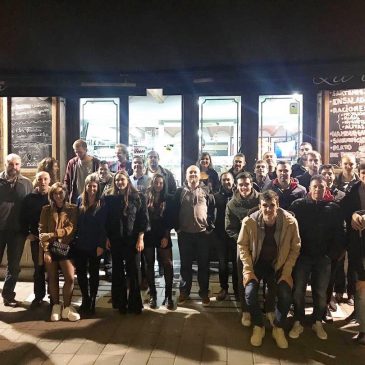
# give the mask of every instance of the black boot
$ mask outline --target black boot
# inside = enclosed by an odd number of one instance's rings
[[[91,296],[90,304],[90,308],[89,310],[91,315],[95,314],[95,312],[96,298],[94,295],[92,298]]]
[[[163,306],[164,304],[165,306],[168,310],[173,310],[174,308],[174,303],[171,297],[166,297],[163,302]]]
[[[156,309],[157,307],[157,301],[156,296],[151,296],[149,302],[149,307],[152,309]]]
[[[79,313],[84,313],[84,314],[89,312],[90,308],[90,304],[91,300],[90,297],[83,297],[82,299],[82,303],[79,308]]]

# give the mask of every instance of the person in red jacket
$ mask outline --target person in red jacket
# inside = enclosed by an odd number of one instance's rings
[[[79,195],[83,192],[86,177],[90,174],[97,171],[99,167],[99,160],[95,157],[88,155],[87,150],[87,145],[85,141],[80,138],[73,143],[73,147],[76,157],[75,157],[68,161],[64,178],[64,184],[66,185],[69,195],[69,202],[76,204]]]

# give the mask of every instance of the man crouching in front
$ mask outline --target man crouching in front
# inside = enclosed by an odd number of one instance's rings
[[[247,217],[243,220],[238,240],[238,245],[243,266],[243,283],[245,287],[245,297],[253,325],[253,331],[250,342],[254,346],[261,346],[265,331],[263,317],[258,298],[259,283],[262,279],[268,284],[268,290],[276,291],[277,301],[272,335],[278,347],[284,349],[289,347],[283,329],[292,300],[292,271],[300,251],[300,239],[297,221],[290,213],[280,208],[278,195],[270,189],[259,195],[259,210]]]

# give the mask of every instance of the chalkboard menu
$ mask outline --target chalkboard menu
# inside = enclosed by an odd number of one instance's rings
[[[34,168],[43,158],[52,156],[52,98],[22,97],[11,97],[11,113],[9,134],[10,138],[9,144],[11,152],[17,154],[21,157],[23,167]]]
[[[329,163],[335,164],[339,164],[342,155],[346,153],[356,154],[357,159],[361,159],[365,158],[365,89],[354,89],[350,90],[329,91]]]

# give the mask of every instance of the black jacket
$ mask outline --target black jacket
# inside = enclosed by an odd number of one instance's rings
[[[291,177],[295,178],[304,174],[306,171],[305,167],[300,164],[300,157],[297,162],[298,163],[293,164],[292,167],[292,172]]]
[[[299,199],[292,203],[288,210],[293,212],[298,222],[301,240],[301,255],[312,257],[321,257],[325,255],[329,256],[333,261],[340,257],[344,250],[345,244],[345,227],[342,213],[339,205],[332,201],[320,201],[316,202],[308,197]]]
[[[279,203],[280,207],[287,210],[292,203],[297,199],[302,198],[306,196],[306,189],[298,183],[296,179],[291,178],[290,185],[288,189],[283,190],[279,183],[277,179],[272,180],[265,190],[272,190],[278,194],[279,198]]]
[[[149,228],[149,221],[146,203],[146,200],[143,194],[137,193],[130,196],[126,215],[123,213],[125,205],[124,199],[124,195],[108,195],[104,197],[106,209],[106,227],[107,237],[112,241],[119,241],[129,237],[137,238],[139,232],[146,232]]]
[[[352,263],[352,266],[356,274],[358,280],[365,281],[365,231],[360,232],[355,230],[351,229],[349,236],[350,240],[349,249],[349,257]],[[363,215],[365,214],[365,210],[361,211],[357,211],[358,214]]]
[[[361,185],[361,181],[357,181],[357,182],[353,184],[346,194],[344,198],[341,200],[340,205],[343,211],[343,212],[348,230],[348,233],[350,229],[351,231],[351,220],[352,214],[356,211],[362,210],[361,209],[361,203],[359,193],[359,189]]]
[[[226,206],[232,197],[233,193],[232,191],[228,192],[222,187],[221,187],[219,191],[220,192],[215,193],[214,195],[216,210],[216,218],[215,231],[218,237],[222,239],[223,238],[227,238],[227,234],[225,228],[225,218]]]
[[[308,171],[307,171],[302,175],[298,176],[297,178],[299,182],[299,184],[305,187],[307,191],[309,191],[310,181],[312,177]]]
[[[25,196],[22,207],[21,212],[21,221],[22,229],[23,233],[27,235],[30,233],[38,237],[39,233],[39,224],[40,216],[43,206],[48,205],[49,203],[48,198],[48,194],[41,194],[34,190],[33,192]]]
[[[265,179],[260,183],[259,184],[257,180],[255,175],[253,178],[253,188],[258,192],[264,191],[268,189],[268,187],[271,183],[272,180],[270,179],[269,175],[266,175]]]
[[[172,247],[170,232],[173,227],[172,217],[173,215],[172,213],[173,195],[167,195],[165,202],[165,208],[162,215],[157,214],[150,208],[148,208],[149,220],[150,230],[147,231],[144,236],[144,242],[146,247],[160,247],[160,243],[162,238],[167,238],[169,243],[168,242],[168,247]]]
[[[230,238],[237,242],[238,237],[241,229],[241,225],[243,218],[244,218],[251,213],[253,208],[257,208],[259,204],[259,194],[256,190],[252,189],[251,195],[246,198],[242,198],[238,190],[234,194],[232,198],[227,204],[225,218],[225,228],[227,233]]]
[[[201,180],[201,182],[209,188],[212,193],[218,192],[220,184],[218,173],[213,169],[209,168],[206,172],[207,176],[208,174],[208,179],[204,180]]]

